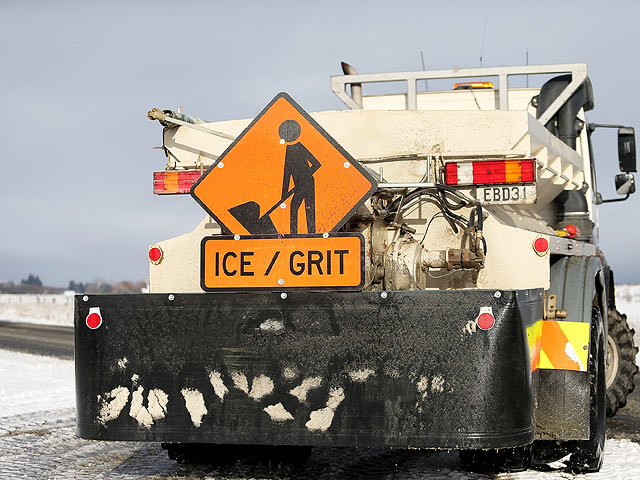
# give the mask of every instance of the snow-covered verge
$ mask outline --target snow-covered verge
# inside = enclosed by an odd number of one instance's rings
[[[3,417],[42,411],[75,407],[74,361],[8,351],[0,349],[0,424]]]
[[[73,295],[59,294],[0,294],[0,320],[5,320],[52,325],[73,326],[73,317],[74,299]]]

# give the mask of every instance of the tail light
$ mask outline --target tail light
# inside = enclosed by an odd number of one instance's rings
[[[511,159],[509,160],[488,160],[465,162],[447,162],[445,165],[445,184],[450,185],[472,185],[495,184],[526,183],[533,183],[535,180],[535,159]]]
[[[196,170],[185,170],[183,171],[159,171],[153,173],[153,190],[154,194],[185,194],[189,193],[192,186],[201,177],[201,172]]]

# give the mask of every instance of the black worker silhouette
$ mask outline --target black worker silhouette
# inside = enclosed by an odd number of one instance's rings
[[[298,233],[299,210],[304,201],[307,226],[307,233],[315,233],[315,181],[313,177],[314,173],[321,167],[320,163],[301,142],[292,143],[299,138],[301,131],[300,125],[295,120],[285,120],[279,127],[280,138],[287,142],[284,169],[282,192],[282,199],[286,199],[293,192],[290,209],[290,234]],[[293,188],[290,189],[290,184],[293,179]]]
[[[285,120],[279,127],[280,141],[288,143],[286,147],[282,192],[281,199],[262,215],[260,215],[261,206],[252,200],[228,209],[229,213],[251,234],[277,234],[278,232],[270,217],[271,213],[292,194],[290,210],[290,234],[298,233],[298,225],[299,209],[304,201],[307,226],[307,233],[315,233],[315,181],[312,175],[322,166],[301,142],[292,143],[300,137],[301,127],[295,120]],[[294,188],[289,188],[292,180]]]

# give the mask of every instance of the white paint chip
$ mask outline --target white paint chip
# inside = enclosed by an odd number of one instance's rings
[[[154,421],[152,416],[147,409],[143,405],[143,396],[144,388],[140,385],[137,390],[133,392],[129,414],[133,418],[137,420],[139,426],[147,428],[150,428]]]
[[[271,405],[263,409],[271,418],[274,422],[283,422],[289,420],[293,420],[294,418],[284,407],[281,402],[275,405]]]
[[[570,342],[567,342],[565,346],[565,353],[568,357],[579,365],[580,369],[580,371],[586,371],[586,369],[583,363],[575,350],[573,346]]]
[[[432,378],[431,386],[431,390],[434,392],[440,392],[440,393],[444,392],[444,385],[445,381],[443,377],[439,375],[437,375]]]
[[[325,408],[314,411],[310,413],[310,420],[304,425],[311,431],[320,431],[325,432],[331,425],[336,409],[345,398],[344,391],[341,387],[337,388],[332,388],[329,392],[329,397]]]
[[[310,420],[304,425],[311,431],[318,431],[325,432],[330,426],[332,422],[334,415],[334,411],[327,407],[322,409],[310,412]]]
[[[200,427],[203,418],[208,412],[205,405],[203,395],[198,390],[194,389],[185,388],[180,391],[185,401],[185,405],[190,415],[192,422],[196,428]]]
[[[284,322],[280,320],[273,319],[269,319],[265,321],[260,325],[260,329],[263,331],[279,331],[283,329],[284,329]]]
[[[425,376],[421,376],[419,380],[416,385],[417,387],[418,392],[422,394],[422,398],[426,398],[427,396],[427,391],[429,383],[429,379]]]
[[[103,425],[108,421],[116,419],[127,404],[130,393],[128,388],[122,386],[118,386],[109,392],[105,394],[105,399],[98,395],[98,402],[101,406],[97,421]]]
[[[220,373],[216,371],[212,371],[209,375],[209,379],[212,386],[216,395],[220,398],[221,401],[224,401],[224,397],[227,392],[228,394],[228,388],[225,386]]]
[[[292,380],[298,377],[298,372],[296,368],[292,367],[287,367],[283,369],[283,377],[287,380]]]
[[[349,376],[353,382],[362,383],[366,381],[369,377],[375,374],[374,370],[367,368],[365,369],[361,369],[354,371],[349,372]]]
[[[253,399],[257,401],[266,396],[272,393],[274,389],[274,384],[272,380],[268,377],[264,375],[261,375],[253,379],[251,390],[248,395]]]
[[[126,368],[128,361],[129,360],[125,357],[119,360],[118,360],[117,364],[119,368],[124,369]]]
[[[471,335],[477,332],[477,328],[478,328],[476,319],[473,320],[469,321],[468,321],[465,326],[463,330],[465,332],[470,335]]]
[[[248,381],[245,375],[241,372],[232,372],[231,377],[235,387],[240,390],[249,395],[249,388]]]
[[[163,390],[159,389],[152,389],[149,393],[147,398],[148,404],[148,410],[153,419],[157,420],[165,418],[167,412],[168,396]]]
[[[131,378],[131,380],[134,385],[134,387],[137,383],[139,379],[139,375],[137,374],[133,374]]]
[[[301,403],[305,402],[309,391],[316,388],[320,387],[322,381],[322,377],[310,377],[304,379],[301,384],[290,391],[289,393],[298,399]]]

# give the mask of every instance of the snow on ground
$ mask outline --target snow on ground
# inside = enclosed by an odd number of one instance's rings
[[[56,410],[75,406],[74,362],[69,360],[62,360],[54,358],[8,351],[0,349],[0,424],[3,417],[49,410]]]
[[[74,299],[73,295],[61,294],[0,294],[0,320],[5,320],[52,325],[73,326],[73,315]]]

